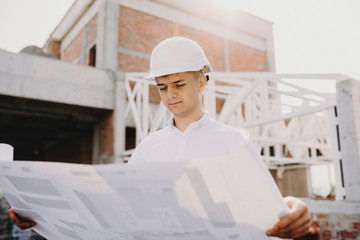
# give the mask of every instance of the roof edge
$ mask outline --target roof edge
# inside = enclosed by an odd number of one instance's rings
[[[79,19],[93,2],[97,1],[95,0],[85,0],[79,1],[75,0],[66,13],[62,19],[51,34],[50,35],[43,47],[45,49],[52,40],[59,41],[60,41],[65,37],[72,27],[76,24]]]

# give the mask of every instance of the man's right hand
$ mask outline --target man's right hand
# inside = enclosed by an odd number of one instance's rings
[[[10,215],[11,221],[11,222],[21,229],[23,230],[26,229],[30,228],[36,225],[36,222],[32,221],[26,221],[20,218],[11,207],[9,211],[8,212],[9,217]]]

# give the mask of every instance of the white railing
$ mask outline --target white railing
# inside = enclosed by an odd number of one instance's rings
[[[292,74],[256,73],[212,72],[210,76],[210,80],[206,89],[203,100],[205,108],[213,118],[237,128],[243,128],[247,130],[266,163],[270,166],[283,166],[295,164],[314,164],[330,162],[336,157],[331,145],[334,140],[334,134],[331,126],[334,122],[333,113],[336,104],[335,93],[323,93],[293,84],[291,80],[303,81],[326,82],[334,85],[337,81],[342,80],[346,76],[335,74]],[[128,100],[125,116],[129,124],[136,128],[136,145],[150,133],[164,127],[170,115],[163,105],[149,102],[149,93],[156,93],[156,90],[150,92],[150,87],[156,85],[154,81],[144,80],[145,73],[126,73],[126,93]],[[132,154],[130,149],[126,154]]]

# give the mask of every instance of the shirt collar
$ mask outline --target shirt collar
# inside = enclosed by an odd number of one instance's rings
[[[201,119],[197,121],[195,121],[189,124],[188,128],[184,131],[187,131],[191,129],[195,129],[204,127],[210,120],[210,117],[207,111],[205,111],[205,112]],[[167,122],[167,125],[172,128],[175,128],[174,122],[174,118],[172,115]]]

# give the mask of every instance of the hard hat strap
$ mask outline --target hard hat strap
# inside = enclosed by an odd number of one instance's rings
[[[205,66],[199,71],[201,71],[201,75],[205,75],[206,73],[210,72],[210,67],[209,66]],[[209,81],[209,77],[210,76],[206,75],[206,80]]]
[[[209,66],[205,66],[201,69],[201,73],[204,74],[210,72],[210,67]]]

